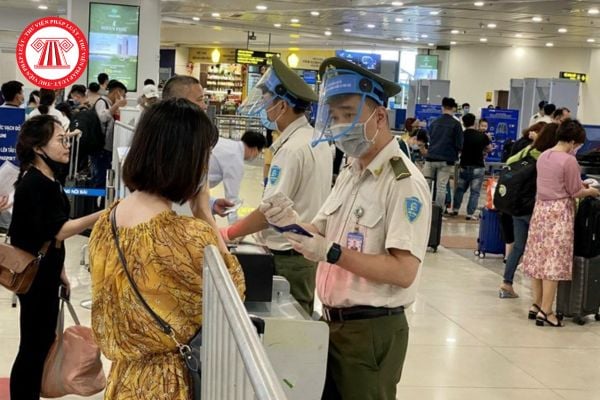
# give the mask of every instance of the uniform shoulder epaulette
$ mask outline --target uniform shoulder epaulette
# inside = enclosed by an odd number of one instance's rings
[[[411,173],[402,158],[398,156],[390,158],[390,163],[396,180],[401,180],[410,177]]]

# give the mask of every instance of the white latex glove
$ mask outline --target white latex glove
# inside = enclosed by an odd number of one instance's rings
[[[300,220],[299,215],[292,209],[293,202],[282,193],[277,193],[275,195],[265,199],[260,204],[258,209],[262,212],[269,223],[276,226],[285,226],[293,224],[297,224]]]
[[[327,261],[327,254],[333,243],[321,235],[313,233],[313,237],[309,237],[302,235],[287,232],[282,235],[292,244],[294,250],[304,255],[303,256],[307,259],[314,262]]]

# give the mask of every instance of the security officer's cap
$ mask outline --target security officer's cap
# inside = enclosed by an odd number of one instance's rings
[[[299,75],[287,66],[277,57],[272,57],[272,67],[274,72],[287,93],[275,93],[290,100],[296,105],[301,106],[305,104],[318,101],[318,96],[304,81]],[[278,89],[282,92],[284,90]]]
[[[401,91],[401,86],[394,82],[388,80],[358,65],[339,57],[332,57],[323,61],[320,67],[319,74],[322,80],[328,69],[335,69],[351,71],[363,76],[376,83],[375,86],[382,89],[373,91],[373,96],[379,97],[376,100],[381,104],[385,104],[388,98],[393,97]]]

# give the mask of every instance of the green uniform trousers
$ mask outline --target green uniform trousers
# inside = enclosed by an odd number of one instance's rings
[[[396,387],[400,380],[407,349],[409,333],[409,327],[404,313],[397,315],[368,319],[329,323],[330,335],[326,382],[322,400],[396,400]]]
[[[310,261],[299,255],[274,255],[276,274],[285,277],[290,284],[290,288],[291,294],[305,311],[312,317],[314,300],[315,282],[317,263]]]

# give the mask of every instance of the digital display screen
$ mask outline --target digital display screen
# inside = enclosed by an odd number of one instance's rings
[[[415,75],[415,79],[438,79],[438,55],[420,55],[422,54],[416,56]]]
[[[317,71],[308,70],[304,70],[303,73],[303,80],[308,84],[313,84],[313,85],[317,83]]]
[[[137,91],[139,29],[139,7],[113,4],[90,3],[89,22],[89,51],[88,82],[95,82],[99,73],[105,72],[109,75],[109,79],[115,79],[122,82],[129,91]]]
[[[366,69],[375,73],[381,73],[381,55],[377,54],[351,52],[344,50],[336,50],[336,56],[345,59],[358,65]]]
[[[259,65],[264,64],[271,65],[271,58],[274,56],[279,56],[279,53],[275,53],[259,51],[246,50],[240,49],[236,49],[236,63],[240,64]]]

